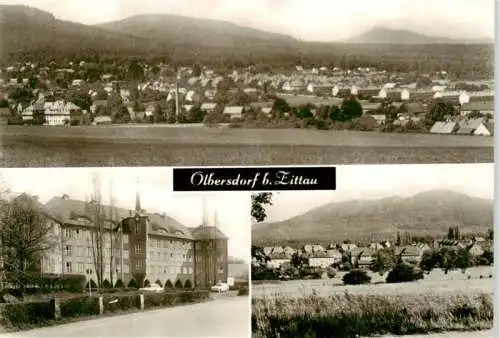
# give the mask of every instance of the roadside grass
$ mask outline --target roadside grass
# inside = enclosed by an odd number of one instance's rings
[[[313,293],[296,298],[276,294],[270,297],[252,299],[252,336],[257,338],[272,337],[327,337],[346,338],[387,334],[401,335],[406,334],[423,334],[432,332],[481,330],[491,328],[493,323],[493,303],[491,294],[479,293],[472,295],[449,294],[445,295],[434,294],[378,296],[370,295],[352,295],[348,293],[326,297],[321,297]]]

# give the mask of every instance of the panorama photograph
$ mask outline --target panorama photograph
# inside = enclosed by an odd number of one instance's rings
[[[318,192],[297,191],[254,194],[252,198],[252,266],[251,271],[252,337],[320,337],[351,338],[355,337],[460,338],[493,337],[493,277],[494,239],[493,164],[423,164],[419,165],[385,165],[337,166],[338,191]]]
[[[265,0],[243,1],[215,0],[142,0],[0,0],[0,167],[19,167],[218,165],[439,163],[487,163],[493,161],[494,105],[494,2],[461,0],[358,0],[346,1],[316,0],[314,7],[306,0]]]
[[[250,331],[249,280],[251,253],[250,227],[250,196],[245,193],[198,193],[172,194],[171,170],[163,168],[30,168],[30,169],[1,169],[0,215],[0,337],[247,337]]]

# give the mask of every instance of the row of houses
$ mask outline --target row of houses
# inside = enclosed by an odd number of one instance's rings
[[[465,242],[449,240],[445,240],[435,243],[432,247],[424,243],[416,243],[404,246],[392,246],[391,242],[377,243],[373,243],[365,247],[361,247],[354,244],[330,245],[325,248],[319,245],[307,245],[300,249],[294,249],[290,247],[267,247],[263,248],[264,252],[269,258],[268,267],[273,268],[280,268],[289,265],[292,259],[293,255],[298,254],[308,258],[309,266],[325,268],[331,266],[339,265],[348,259],[349,263],[360,268],[369,268],[373,262],[378,251],[384,249],[393,247],[396,256],[400,257],[403,262],[414,264],[419,264],[425,252],[439,247],[460,248],[467,249],[472,257],[476,257],[481,256],[487,250],[493,250],[490,243],[479,237],[471,241]]]
[[[430,129],[430,133],[435,134],[451,134],[464,135],[487,136],[494,136],[494,121],[488,121],[483,118],[477,118],[475,119],[468,119],[457,121],[439,121],[434,124]]]

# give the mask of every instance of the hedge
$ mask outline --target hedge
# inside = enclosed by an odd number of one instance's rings
[[[205,300],[209,298],[209,291],[180,291],[182,292],[168,293],[158,293],[144,294],[144,306],[147,310],[147,308],[163,307],[173,306],[177,304],[196,303]]]
[[[99,296],[88,296],[86,297],[81,297],[65,300],[60,302],[61,317],[77,317],[86,316],[99,315]]]
[[[107,295],[103,296],[104,313],[111,313],[129,310],[132,309],[140,309],[140,297],[138,293],[133,293],[128,295],[116,295],[118,296],[111,295]]]
[[[5,323],[9,327],[40,326],[52,319],[53,319],[53,305],[49,302],[31,302],[29,303],[24,303],[6,304],[2,313]]]
[[[51,291],[65,291],[78,293],[83,291],[87,276],[74,274],[69,275],[51,274],[45,274],[41,275],[37,274],[25,274],[21,276],[16,276],[12,274],[8,274],[6,279],[18,280],[26,287],[39,289],[39,290],[44,292]]]

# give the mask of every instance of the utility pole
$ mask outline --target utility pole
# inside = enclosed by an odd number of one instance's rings
[[[178,124],[179,122],[179,110],[180,112],[179,105],[179,85],[180,75],[179,70],[177,65],[174,66],[175,77],[176,75],[175,86],[175,123]]]

